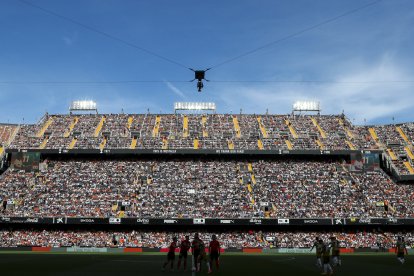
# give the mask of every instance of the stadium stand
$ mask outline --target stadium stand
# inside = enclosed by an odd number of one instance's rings
[[[311,247],[316,235],[326,240],[332,235],[338,236],[342,247],[391,247],[400,233],[392,225],[411,223],[414,216],[414,189],[412,185],[400,184],[396,175],[413,176],[414,127],[412,123],[376,126],[354,126],[344,115],[192,114],[87,114],[52,115],[46,114],[37,124],[16,126],[0,125],[0,146],[7,154],[5,172],[0,175],[0,195],[2,216],[0,220],[0,247],[27,246],[56,247],[77,246],[100,247],[134,247],[165,248],[173,235],[191,234],[185,226],[177,224],[173,233],[166,225],[182,220],[189,225],[204,224],[207,219],[217,219],[215,226],[236,221],[249,222],[227,230],[208,227],[200,232],[206,240],[213,232],[218,234],[224,248]],[[385,231],[345,226],[345,222],[370,225],[372,219],[378,219],[374,224],[386,225]],[[19,167],[25,160],[17,158],[39,152],[40,159],[27,167]],[[302,220],[300,228],[282,230],[280,225],[289,224],[289,220]],[[328,224],[328,229],[308,229],[305,223]],[[152,220],[151,229],[141,228],[139,219]],[[265,220],[273,221],[277,229],[261,228]],[[129,220],[134,222],[115,230],[116,224]],[[76,228],[77,223],[91,223],[91,228]],[[405,236],[412,244],[414,236],[409,228]],[[339,222],[344,229],[330,228]],[[69,227],[47,227],[59,223]],[[72,224],[66,219],[78,220]],[[102,226],[95,229],[94,223]],[[253,230],[245,228],[254,225]],[[34,228],[21,226],[27,224]]]
[[[8,204],[4,213],[10,216],[32,216],[105,217],[121,216],[118,201],[128,202],[128,206],[122,211],[122,217],[185,218],[203,217],[210,218],[288,217],[292,218],[373,217],[414,217],[414,191],[411,186],[395,184],[383,171],[377,171],[362,173],[348,172],[340,161],[262,160],[246,161],[180,159],[126,160],[118,159],[110,160],[88,159],[58,160],[48,159],[40,172],[26,172],[10,168],[0,179],[0,187],[2,196],[14,204]],[[378,208],[378,204],[386,201],[393,212]],[[403,193],[407,198],[400,198]]]
[[[316,116],[302,115],[254,115],[206,114],[202,115],[166,114],[159,115],[155,114],[128,115],[124,114],[108,114],[102,115],[95,114],[91,115],[48,115],[36,125],[26,125],[21,127],[17,138],[13,142],[10,148],[38,148],[45,135],[49,140],[44,148],[68,148],[74,137],[78,140],[73,148],[84,149],[97,149],[105,137],[108,141],[105,147],[112,148],[129,148],[133,139],[137,138],[136,148],[168,148],[173,149],[194,148],[194,140],[198,139],[198,149],[228,149],[231,143],[235,149],[259,149],[259,143],[265,149],[361,149],[376,149],[401,146],[398,150],[404,152],[404,145],[412,146],[414,128],[411,124],[379,126],[354,126],[342,115],[320,115]]]
[[[176,236],[182,238],[186,235],[192,236],[198,230],[178,232],[131,230],[125,231],[73,230],[18,230],[0,230],[0,247],[32,246],[47,247],[67,247],[71,246],[94,247],[123,247],[166,248],[170,245],[172,236]],[[399,232],[367,231],[360,230],[353,232],[331,232],[277,231],[239,231],[211,232],[201,231],[200,236],[207,244],[210,241],[212,234],[216,234],[219,241],[223,249],[236,248],[309,248],[314,244],[315,237],[319,237],[327,242],[331,236],[336,236],[339,241],[342,248],[391,248],[396,243]],[[405,236],[407,244],[414,244],[414,232],[407,232]]]
[[[18,126],[16,125],[4,124],[0,124],[0,147],[5,148],[11,141],[11,140],[15,134],[16,130],[17,132]]]

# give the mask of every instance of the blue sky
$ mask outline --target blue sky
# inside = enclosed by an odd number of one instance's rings
[[[369,3],[374,0],[230,0],[195,1],[191,0],[24,0],[146,49],[186,66],[198,69],[213,67],[206,75],[212,82],[206,83],[202,93],[196,92],[195,83],[184,82],[193,78],[192,72],[185,68],[148,54],[27,5],[17,0],[0,0],[0,101],[0,122],[8,123],[35,122],[47,111],[51,113],[66,113],[71,100],[88,99],[96,100],[100,113],[116,113],[122,111],[129,113],[158,112],[171,113],[175,101],[212,101],[217,104],[218,112],[249,113],[289,113],[295,100],[319,100],[324,114],[337,114],[343,112],[356,123],[391,123],[394,116],[396,122],[414,121],[414,53],[412,49],[414,44],[414,0],[385,0],[355,13],[244,57],[215,68],[217,64],[318,23]],[[95,83],[35,84],[31,82],[105,82],[130,80],[159,81],[155,83]],[[238,82],[243,81],[329,81],[321,83]],[[409,81],[396,83],[389,81]]]

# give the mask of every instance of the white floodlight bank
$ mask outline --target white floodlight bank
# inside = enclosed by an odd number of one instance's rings
[[[216,104],[212,102],[175,102],[174,105],[174,109],[177,110],[206,110],[215,111],[216,109]]]
[[[73,101],[70,106],[70,111],[96,111],[97,109],[97,103],[93,101],[89,100],[90,101]]]
[[[320,110],[320,102],[316,101],[296,101],[293,105],[293,111],[315,111],[319,112]]]

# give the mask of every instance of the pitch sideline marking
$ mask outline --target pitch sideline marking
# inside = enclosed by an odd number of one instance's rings
[[[152,263],[152,261],[148,261],[132,260],[112,260],[110,261],[117,262],[125,262],[140,263]]]
[[[296,259],[295,257],[291,257],[287,258],[278,260],[272,260],[272,262],[281,262],[292,261]]]

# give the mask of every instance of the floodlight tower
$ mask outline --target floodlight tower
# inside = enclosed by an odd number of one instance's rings
[[[70,113],[74,112],[72,111],[78,112],[82,112],[95,111],[97,115],[98,114],[97,105],[97,103],[93,101],[89,100],[81,100],[77,101],[72,101],[72,102],[69,108]]]
[[[303,112],[316,112],[319,116],[321,111],[321,110],[319,101],[296,101],[293,105],[292,111],[292,115],[295,115],[295,112],[299,112],[299,114]]]
[[[174,110],[175,114],[177,111],[190,111],[188,112],[197,111],[195,112],[202,111],[208,111],[215,112],[216,108],[216,104],[213,102],[175,102],[174,105]]]

